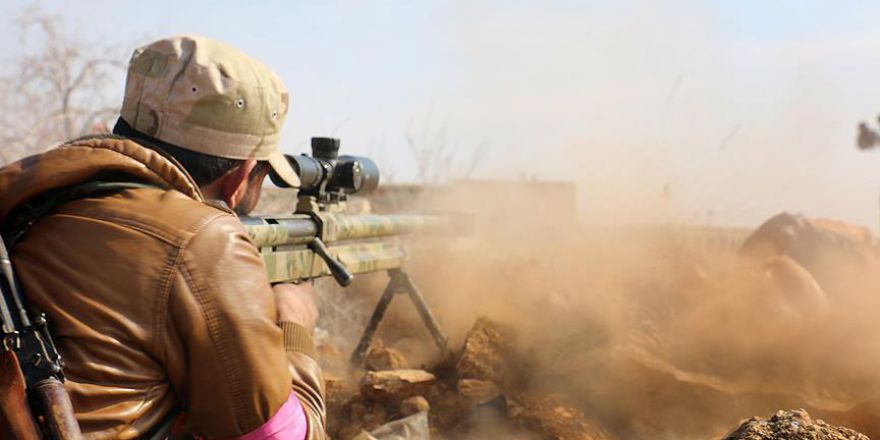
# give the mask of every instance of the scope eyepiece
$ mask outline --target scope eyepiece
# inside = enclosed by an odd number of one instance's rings
[[[340,139],[316,137],[311,140],[312,155],[284,155],[301,180],[300,194],[311,195],[319,198],[323,195],[330,193],[341,193],[347,195],[359,193],[364,194],[371,192],[378,187],[380,176],[379,170],[375,162],[366,157],[345,155],[339,156]],[[274,171],[269,174],[272,181],[278,187],[289,187]]]

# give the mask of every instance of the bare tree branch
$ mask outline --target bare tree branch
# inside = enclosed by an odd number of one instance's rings
[[[107,98],[108,90],[116,89],[125,64],[108,45],[96,43],[85,43],[73,35],[63,31],[58,17],[46,13],[37,8],[29,8],[12,22],[18,26],[23,52],[6,70],[0,72],[0,95],[6,98],[0,105],[0,164],[43,150],[55,144],[87,133],[96,125],[105,126],[116,114],[118,108]]]

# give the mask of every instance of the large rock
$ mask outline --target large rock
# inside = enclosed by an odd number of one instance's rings
[[[742,254],[761,261],[780,256],[787,256],[808,271],[825,291],[832,297],[849,294],[855,288],[862,287],[866,288],[880,286],[880,280],[876,275],[880,266],[880,249],[877,242],[867,228],[851,225],[838,221],[823,219],[813,219],[787,213],[783,213],[769,219],[753,232],[745,241],[741,249]]]
[[[507,381],[511,367],[510,362],[506,357],[509,350],[509,343],[504,336],[499,326],[485,318],[479,318],[466,336],[462,350],[456,366],[459,377],[465,379],[475,379],[492,381],[499,385],[503,384]]]
[[[788,255],[809,268],[811,261],[817,257],[817,251],[830,250],[841,253],[840,256],[855,261],[864,261],[865,257],[873,258],[877,251],[877,243],[868,229],[829,219],[814,219],[790,213],[781,213],[767,220],[749,235],[742,246],[742,252],[749,254],[771,253]]]
[[[374,371],[395,370],[406,369],[408,366],[406,358],[398,351],[392,348],[384,346],[384,344],[377,340],[376,344],[368,351],[365,357],[365,367],[369,370]]]
[[[724,440],[869,440],[867,436],[847,428],[831,426],[820,420],[812,420],[808,413],[802,409],[787,411],[779,411],[769,419],[754,417],[745,421],[735,430],[726,436]]]
[[[371,399],[387,402],[398,402],[416,395],[422,395],[429,391],[431,386],[436,380],[434,375],[424,370],[410,369],[402,370],[374,371],[366,373],[361,381],[361,393]]]

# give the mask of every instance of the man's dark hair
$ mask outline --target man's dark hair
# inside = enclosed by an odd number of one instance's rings
[[[198,186],[203,186],[215,181],[236,166],[242,164],[244,160],[230,159],[209,155],[193,151],[173,145],[135,130],[123,119],[119,117],[113,129],[114,134],[146,143],[144,146],[166,153],[177,161],[193,179]]]

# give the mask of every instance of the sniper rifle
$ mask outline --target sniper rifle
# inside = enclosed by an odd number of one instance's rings
[[[351,357],[352,363],[360,363],[386,310],[395,294],[404,293],[409,296],[441,352],[445,352],[447,340],[426,301],[403,267],[409,252],[401,237],[414,232],[448,230],[451,226],[448,218],[442,216],[407,215],[350,214],[345,212],[349,196],[355,194],[363,195],[375,190],[379,183],[379,169],[371,159],[357,156],[338,156],[340,142],[336,138],[311,138],[312,155],[286,156],[301,180],[295,213],[284,216],[239,217],[261,253],[271,282],[295,282],[330,276],[342,287],[350,285],[355,275],[371,272],[388,271],[389,281]],[[277,175],[270,174],[272,181],[280,187],[288,186]]]

